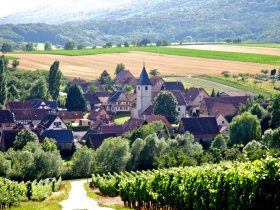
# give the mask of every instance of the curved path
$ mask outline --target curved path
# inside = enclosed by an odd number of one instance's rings
[[[84,188],[84,183],[86,183],[86,180],[81,180],[83,181],[75,181],[71,182],[71,190],[69,194],[69,198],[68,199],[61,202],[59,203],[62,205],[62,209],[65,210],[111,210],[113,209],[102,207],[100,207],[96,201],[89,198],[86,194],[86,192]]]

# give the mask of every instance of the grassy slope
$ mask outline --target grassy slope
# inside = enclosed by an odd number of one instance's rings
[[[131,115],[129,114],[120,114],[112,116],[114,117],[114,122],[118,125],[122,125],[127,121],[130,119]]]
[[[254,54],[244,53],[228,52],[214,51],[206,50],[184,49],[177,48],[155,47],[131,47],[127,48],[108,48],[96,49],[74,50],[63,50],[43,51],[21,52],[16,52],[19,53],[44,54],[49,54],[64,55],[71,56],[92,55],[110,53],[124,53],[134,51],[146,52],[162,54],[175,55],[180,56],[191,57],[211,59],[215,59],[236,61],[267,64],[276,65],[280,65],[280,56],[266,55]]]

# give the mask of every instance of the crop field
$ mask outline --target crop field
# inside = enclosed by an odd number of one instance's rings
[[[198,77],[164,77],[164,80],[167,81],[178,81],[176,80],[183,82],[185,88],[195,87],[199,88],[200,87],[205,89],[208,93],[209,94],[211,94],[212,90],[215,89],[215,91],[224,92],[222,91],[234,92],[238,92],[243,90],[233,87],[231,87],[227,85],[212,81],[208,80]]]
[[[183,56],[167,55],[157,53],[135,52],[128,53],[117,53],[92,55],[76,56],[55,55],[47,54],[8,54],[11,56],[18,57],[20,61],[19,69],[32,70],[49,70],[51,64],[56,60],[60,60],[60,68],[65,76],[74,77],[79,77],[87,79],[97,79],[105,68],[113,77],[115,68],[118,63],[124,63],[127,69],[129,69],[135,76],[139,76],[142,69],[143,63],[145,61],[147,70],[152,69],[158,69],[162,76],[189,76],[187,75],[195,76],[208,74],[219,75],[223,71],[228,71],[234,74],[243,73],[241,72],[259,73],[263,69],[272,69],[276,67],[272,65],[244,62],[232,61],[211,59],[188,57]],[[164,50],[168,50],[168,48],[163,48]]]
[[[130,47],[126,48],[122,47],[123,48],[109,48],[95,49],[73,50],[63,50],[41,51],[35,51],[27,53],[29,54],[45,54],[64,55],[73,56],[90,55],[120,53],[125,53],[137,51],[138,52],[146,52],[160,54],[181,56],[188,57],[202,58],[211,59],[246,62],[255,63],[275,65],[280,65],[280,55],[259,54],[251,53],[229,52],[209,50],[187,49],[174,48],[166,47]],[[25,54],[27,52],[17,52]],[[196,46],[201,46],[200,44]]]
[[[260,47],[264,48],[262,47],[269,48],[280,48],[280,44],[272,44],[256,43],[243,43],[241,44],[235,44],[233,45],[243,46],[256,47]]]
[[[211,44],[208,44],[204,45],[190,45],[174,46],[170,46],[170,48],[185,49],[207,50],[217,51],[228,52],[247,53],[256,54],[269,55],[273,55],[280,56],[280,44],[277,48],[277,45],[273,45],[275,46],[274,48],[264,47],[267,45],[263,45],[263,47],[261,47],[262,45],[257,46],[251,45],[229,45]]]

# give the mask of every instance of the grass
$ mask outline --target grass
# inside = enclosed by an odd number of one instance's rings
[[[100,201],[102,197],[103,196],[101,196],[97,194],[90,188],[88,183],[85,183],[84,186],[85,191],[86,189],[87,195],[88,197],[92,199],[97,200],[97,201],[99,205],[99,206],[104,207],[110,208],[118,210],[130,210],[132,209],[128,208],[118,205],[106,205],[100,202]]]
[[[118,125],[122,125],[127,121],[130,119],[131,115],[129,114],[120,114],[113,116],[115,120],[113,121]]]
[[[225,84],[222,84],[218,82],[207,80],[203,79],[205,78],[197,77],[164,77],[164,80],[167,81],[180,81],[184,84],[185,88],[195,87],[200,88],[204,88],[208,94],[211,94],[212,90],[215,89],[215,91],[224,92],[222,91],[236,92],[241,91],[241,89],[234,87],[229,86]]]
[[[62,209],[61,205],[58,203],[62,201],[62,200],[66,200],[68,198],[70,190],[71,190],[71,186],[69,181],[63,181],[59,193],[54,193],[48,198],[44,201],[40,202],[32,201],[23,202],[17,207],[12,207],[11,210],[57,210]]]
[[[42,51],[20,52],[14,52],[17,53],[44,54],[51,54],[60,55],[75,56],[90,55],[114,53],[125,53],[133,51],[145,52],[163,54],[180,56],[200,58],[213,59],[225,60],[246,62],[255,63],[267,64],[274,65],[280,65],[280,56],[269,55],[265,55],[249,53],[226,52],[206,50],[189,49],[179,48],[155,47],[126,47],[128,48],[122,47],[115,48],[108,48],[94,49],[72,50],[62,50]]]
[[[230,78],[226,78],[218,76],[204,76],[203,79],[219,83],[232,87],[240,89],[245,91],[249,91],[257,95],[260,94],[266,97],[269,97],[277,93],[277,91],[261,87],[245,82],[240,81]]]

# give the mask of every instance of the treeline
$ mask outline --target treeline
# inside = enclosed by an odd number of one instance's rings
[[[279,183],[280,173],[280,163],[279,159],[273,158],[266,158],[268,159],[245,163],[232,162],[226,162],[214,165],[206,165],[199,167],[176,168],[150,171],[124,172],[117,174],[93,175],[92,180],[93,186],[98,188],[103,195],[115,196],[120,195],[125,206],[135,209],[174,209],[178,210],[199,209],[276,209],[280,208],[280,187]]]

